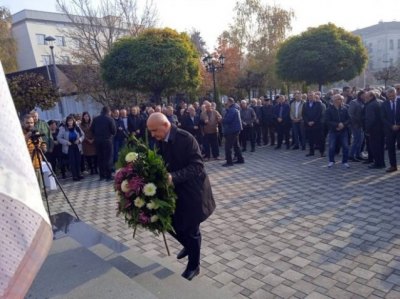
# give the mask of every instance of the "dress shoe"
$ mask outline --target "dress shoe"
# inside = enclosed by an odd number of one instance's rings
[[[320,157],[325,157],[326,156],[323,152],[322,154],[321,152]]]
[[[221,167],[227,167],[234,166],[234,164],[232,163],[225,163],[221,165],[223,166]]]
[[[79,180],[81,180],[85,177],[82,176],[78,176]]]
[[[397,167],[393,166],[392,166],[388,168],[387,167],[386,172],[390,173],[391,172],[397,171],[398,170]]]
[[[361,163],[363,164],[370,164],[374,162],[372,161],[366,160]]]
[[[195,276],[199,275],[200,271],[200,267],[199,266],[195,269],[191,270],[187,269],[182,273],[182,277],[183,277],[188,280],[191,281]]]
[[[305,157],[314,156],[314,153],[310,153],[305,155],[307,156]]]
[[[293,150],[298,150],[299,148],[299,146],[296,146],[291,149]]]
[[[242,148],[242,152],[246,152],[246,148]]]
[[[79,181],[80,179],[76,177],[75,178],[74,176],[73,181]]]
[[[177,259],[181,259],[185,258],[188,254],[187,250],[185,249],[187,248],[183,248],[177,255]]]
[[[238,164],[244,164],[244,160],[237,160],[233,163]]]
[[[252,147],[251,152],[255,152],[255,149],[253,148]]]
[[[276,150],[280,149],[282,147],[280,146],[276,146],[275,149]]]
[[[356,159],[358,158],[350,157],[348,160],[351,162],[360,162],[360,160]]]

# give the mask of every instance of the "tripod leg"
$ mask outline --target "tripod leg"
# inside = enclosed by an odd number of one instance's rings
[[[32,162],[36,158],[39,163],[39,166],[40,176],[39,180],[41,180],[39,183],[41,186],[42,187],[45,198],[47,209],[47,210],[50,220],[52,219],[51,214],[48,198],[47,192],[45,184],[43,171],[41,166],[41,162],[42,160],[40,158],[41,155],[44,156],[40,149],[39,149],[37,145],[35,145],[35,147],[32,153]]]
[[[45,162],[51,173],[56,182],[56,183],[62,192],[63,195],[73,212],[77,219],[78,220],[80,220],[79,217],[76,212],[63,189],[58,179],[46,158],[40,148],[38,148],[38,152],[42,158],[43,161]],[[47,193],[45,193],[46,195],[46,199],[48,205],[47,194]],[[43,178],[43,174],[42,172],[42,176]],[[44,188],[45,190],[45,187]]]

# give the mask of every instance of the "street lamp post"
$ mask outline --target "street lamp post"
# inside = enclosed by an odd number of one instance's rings
[[[51,53],[53,69],[54,79],[53,86],[56,90],[57,94],[59,90],[59,85],[58,76],[57,72],[56,67],[54,52],[54,44],[56,39],[54,37],[50,36],[46,36],[44,40],[49,44],[49,46]],[[59,107],[59,111],[61,115],[62,119],[64,116],[64,111],[63,106],[61,100],[61,98],[60,97],[58,103]]]
[[[206,68],[207,72],[208,72],[212,73],[213,81],[213,96],[214,100],[217,105],[218,108],[221,108],[220,105],[221,104],[219,100],[217,95],[216,82],[216,77],[215,73],[219,70],[223,70],[225,62],[225,57],[221,54],[218,59],[218,63],[215,59],[214,61],[213,57],[209,54],[203,58],[203,62]]]

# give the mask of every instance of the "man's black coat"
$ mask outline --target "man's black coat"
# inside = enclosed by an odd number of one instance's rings
[[[213,212],[215,208],[215,202],[213,196],[209,179],[205,171],[199,147],[197,142],[191,134],[172,125],[168,139],[168,143],[163,141],[158,144],[161,154],[166,164],[168,172],[171,173],[177,196],[176,210],[173,219],[173,224],[176,229],[183,230],[199,224],[208,218]]]

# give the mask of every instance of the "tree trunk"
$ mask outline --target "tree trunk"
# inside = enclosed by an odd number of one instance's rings
[[[320,87],[318,87],[320,92],[322,92],[322,83],[318,83],[318,86]]]

